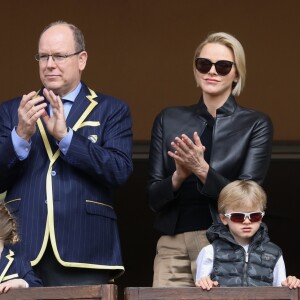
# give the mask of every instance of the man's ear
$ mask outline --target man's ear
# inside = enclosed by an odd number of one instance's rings
[[[86,51],[82,51],[79,55],[79,70],[82,71],[84,70],[86,65],[88,56]]]
[[[228,218],[224,216],[225,215],[220,213],[219,216],[221,220],[224,225],[228,225]]]

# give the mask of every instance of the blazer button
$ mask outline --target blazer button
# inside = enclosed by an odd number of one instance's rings
[[[45,204],[47,204],[47,198],[45,201]]]
[[[51,171],[51,175],[54,176],[56,176],[56,171]]]

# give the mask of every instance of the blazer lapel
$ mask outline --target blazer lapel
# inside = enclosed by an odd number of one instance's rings
[[[39,118],[37,122],[38,126],[42,136],[46,149],[48,156],[48,157],[52,157],[54,153],[58,150],[58,147],[54,138],[49,134],[45,128],[46,128],[46,126],[42,118]],[[46,99],[45,98],[43,102],[40,103],[46,103],[47,105],[46,110],[49,116],[50,112],[49,109],[49,101]],[[37,95],[45,97],[43,95],[43,87],[38,91]]]
[[[98,103],[94,100],[93,99],[97,97],[96,93],[93,91],[89,89],[83,84],[81,90],[75,100],[69,113],[68,117],[66,121],[68,127],[71,127],[75,132],[78,128],[78,127],[84,120],[92,110]],[[74,125],[79,124],[76,126]]]

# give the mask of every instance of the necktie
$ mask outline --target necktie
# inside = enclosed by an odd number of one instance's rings
[[[62,99],[62,102],[64,106],[64,112],[65,118],[67,118],[72,106],[73,102],[70,100],[66,99]]]

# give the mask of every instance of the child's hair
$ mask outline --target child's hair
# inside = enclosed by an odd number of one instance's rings
[[[0,238],[4,243],[5,244],[14,244],[19,241],[19,237],[17,231],[17,224],[15,218],[14,218],[6,207],[4,203],[0,203]]]
[[[223,214],[227,212],[226,209],[230,208],[233,211],[238,211],[242,209],[245,210],[250,210],[254,208],[259,207],[263,211],[266,207],[267,197],[265,192],[260,185],[253,181],[240,180],[236,180],[225,186],[222,190],[219,196],[218,203],[218,212]]]

